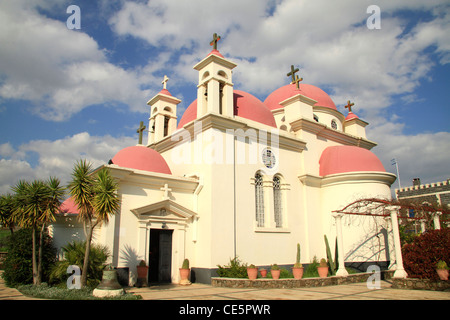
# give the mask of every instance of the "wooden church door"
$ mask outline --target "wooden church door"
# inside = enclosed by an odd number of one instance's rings
[[[171,272],[172,250],[172,236],[173,230],[151,229],[150,234],[149,272],[149,282],[171,282]]]

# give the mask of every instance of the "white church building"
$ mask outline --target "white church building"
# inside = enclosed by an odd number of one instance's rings
[[[139,144],[122,149],[105,165],[119,182],[120,210],[95,232],[94,241],[109,246],[112,264],[118,268],[128,268],[130,285],[136,281],[136,265],[143,259],[149,266],[149,281],[179,282],[179,270],[185,257],[190,261],[192,281],[209,283],[218,265],[227,265],[235,256],[244,263],[267,267],[273,264],[290,267],[295,262],[297,242],[301,247],[301,262],[308,265],[314,257],[326,258],[324,235],[328,238],[334,255],[336,230],[333,212],[356,200],[364,198],[391,198],[390,187],[397,177],[386,171],[378,158],[370,150],[377,145],[366,137],[365,128],[368,124],[353,113],[348,101],[346,115],[342,114],[328,94],[316,86],[302,83],[293,65],[286,78],[290,83],[270,92],[264,102],[249,93],[235,89],[233,83],[233,70],[237,65],[223,56],[217,49],[217,40],[213,40],[214,49],[193,67],[198,73],[197,99],[190,104],[181,118],[177,119],[177,106],[181,101],[168,92],[166,76],[162,90],[149,100],[148,142],[142,143],[143,125],[139,130],[141,137]],[[389,262],[391,258],[387,226],[381,221],[350,217],[343,224],[345,262]],[[77,209],[70,198],[62,206],[63,212],[51,229],[56,245],[60,247],[71,241],[84,239],[82,224],[77,221]]]

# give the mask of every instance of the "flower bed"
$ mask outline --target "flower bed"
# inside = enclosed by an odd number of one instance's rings
[[[347,277],[332,276],[325,278],[308,278],[298,279],[288,278],[275,280],[267,278],[259,278],[255,280],[251,280],[243,278],[235,278],[213,277],[211,280],[211,285],[217,287],[247,288],[290,288],[313,287],[336,285],[364,282],[374,273],[360,273],[348,275]],[[391,271],[382,272],[381,278],[385,277],[386,278],[390,277],[392,273]]]

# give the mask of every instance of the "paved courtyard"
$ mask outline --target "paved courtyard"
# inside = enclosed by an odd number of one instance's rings
[[[142,296],[144,300],[450,300],[450,292],[445,292],[421,290],[410,290],[392,289],[389,281],[381,281],[381,288],[377,289],[369,289],[365,283],[355,283],[351,284],[308,288],[270,289],[246,288],[232,288],[214,287],[210,285],[200,284],[195,283],[188,286],[184,286],[171,284],[163,285],[152,285],[148,287],[138,288],[128,288],[127,292],[138,294]],[[0,300],[37,300],[23,295],[18,290],[6,287],[3,280],[0,276]]]

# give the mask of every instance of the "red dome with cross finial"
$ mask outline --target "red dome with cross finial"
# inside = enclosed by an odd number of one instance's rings
[[[291,83],[280,88],[274,91],[265,99],[264,103],[270,110],[274,110],[279,109],[284,107],[279,103],[295,95],[300,94],[317,101],[314,106],[318,106],[330,108],[334,110],[337,110],[336,106],[333,101],[327,93],[321,89],[313,85],[307,84],[299,84],[299,90],[296,85]]]

